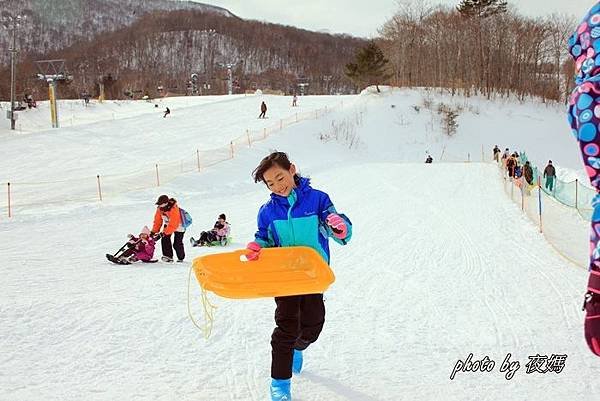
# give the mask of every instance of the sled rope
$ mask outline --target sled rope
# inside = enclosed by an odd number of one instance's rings
[[[187,303],[188,315],[193,324],[201,331],[203,332],[205,339],[209,338],[212,331],[213,324],[214,320],[214,311],[217,307],[211,304],[208,298],[207,291],[201,286],[201,298],[203,306],[204,314],[204,326],[200,325],[194,318],[192,314],[190,303],[190,294],[191,276],[193,267],[193,263],[190,267],[188,276],[187,297]]]

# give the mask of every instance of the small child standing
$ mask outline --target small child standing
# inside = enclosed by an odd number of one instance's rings
[[[271,193],[270,200],[261,207],[258,213],[258,230],[255,235],[255,241],[248,244],[247,260],[259,259],[261,248],[268,247],[307,246],[316,250],[326,262],[330,263],[329,244],[329,236],[342,245],[346,245],[352,234],[352,226],[350,221],[344,214],[338,214],[328,195],[311,187],[309,179],[300,176],[284,152],[274,152],[263,159],[253,173],[255,182],[264,182]],[[300,373],[303,362],[303,351],[312,343],[316,341],[323,327],[325,319],[325,308],[322,294],[300,295],[276,297],[275,328],[271,336],[272,356],[271,374],[272,380],[270,390],[272,401],[291,400],[291,381],[292,373]]]

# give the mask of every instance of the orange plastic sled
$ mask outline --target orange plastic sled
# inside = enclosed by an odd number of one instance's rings
[[[314,249],[307,247],[283,247],[279,248],[263,248],[257,261],[241,261],[240,257],[246,254],[247,250],[238,250],[233,252],[213,254],[199,257],[194,260],[193,266],[196,277],[202,288],[225,298],[244,299],[322,293],[335,281],[334,274],[322,257]]]

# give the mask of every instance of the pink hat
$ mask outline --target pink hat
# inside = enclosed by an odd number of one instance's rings
[[[150,233],[150,229],[146,226],[144,226],[141,232],[141,234],[144,234],[149,235]]]

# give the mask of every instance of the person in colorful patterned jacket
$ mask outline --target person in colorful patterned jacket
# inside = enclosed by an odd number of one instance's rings
[[[174,248],[179,262],[183,262],[185,255],[183,240],[185,229],[182,224],[181,219],[181,213],[176,200],[165,195],[161,195],[156,202],[157,207],[154,218],[154,222],[151,234],[153,236],[160,232],[159,238],[161,238],[161,246],[163,255],[162,260],[165,262],[173,262],[173,250]],[[171,241],[171,234],[174,234],[173,244]],[[161,226],[163,230],[160,234]]]
[[[600,134],[599,130],[600,118],[600,2],[596,2],[586,15],[569,40],[569,52],[575,60],[576,68],[576,86],[571,95],[569,102],[568,119],[574,136],[578,141],[584,164],[592,186],[600,193]],[[584,327],[584,333],[587,344],[593,353],[600,357],[600,194],[594,197],[592,204],[594,210],[591,220],[589,277],[583,307],[586,312]]]
[[[342,245],[346,245],[352,236],[352,224],[346,216],[338,213],[328,195],[324,192],[312,188],[309,179],[298,175],[295,165],[291,163],[286,153],[274,152],[263,159],[253,173],[255,182],[264,182],[271,192],[270,199],[259,210],[257,219],[258,229],[255,235],[255,241],[247,245],[248,252],[246,256],[248,260],[257,260],[260,256],[261,247],[307,246],[316,250],[326,262],[330,263],[329,238]],[[303,351],[312,343],[316,341],[323,327],[325,315],[323,294],[310,294],[293,296],[276,297],[275,328],[272,334],[271,395],[272,401],[291,400],[290,388],[292,373],[300,373],[303,361]]]

